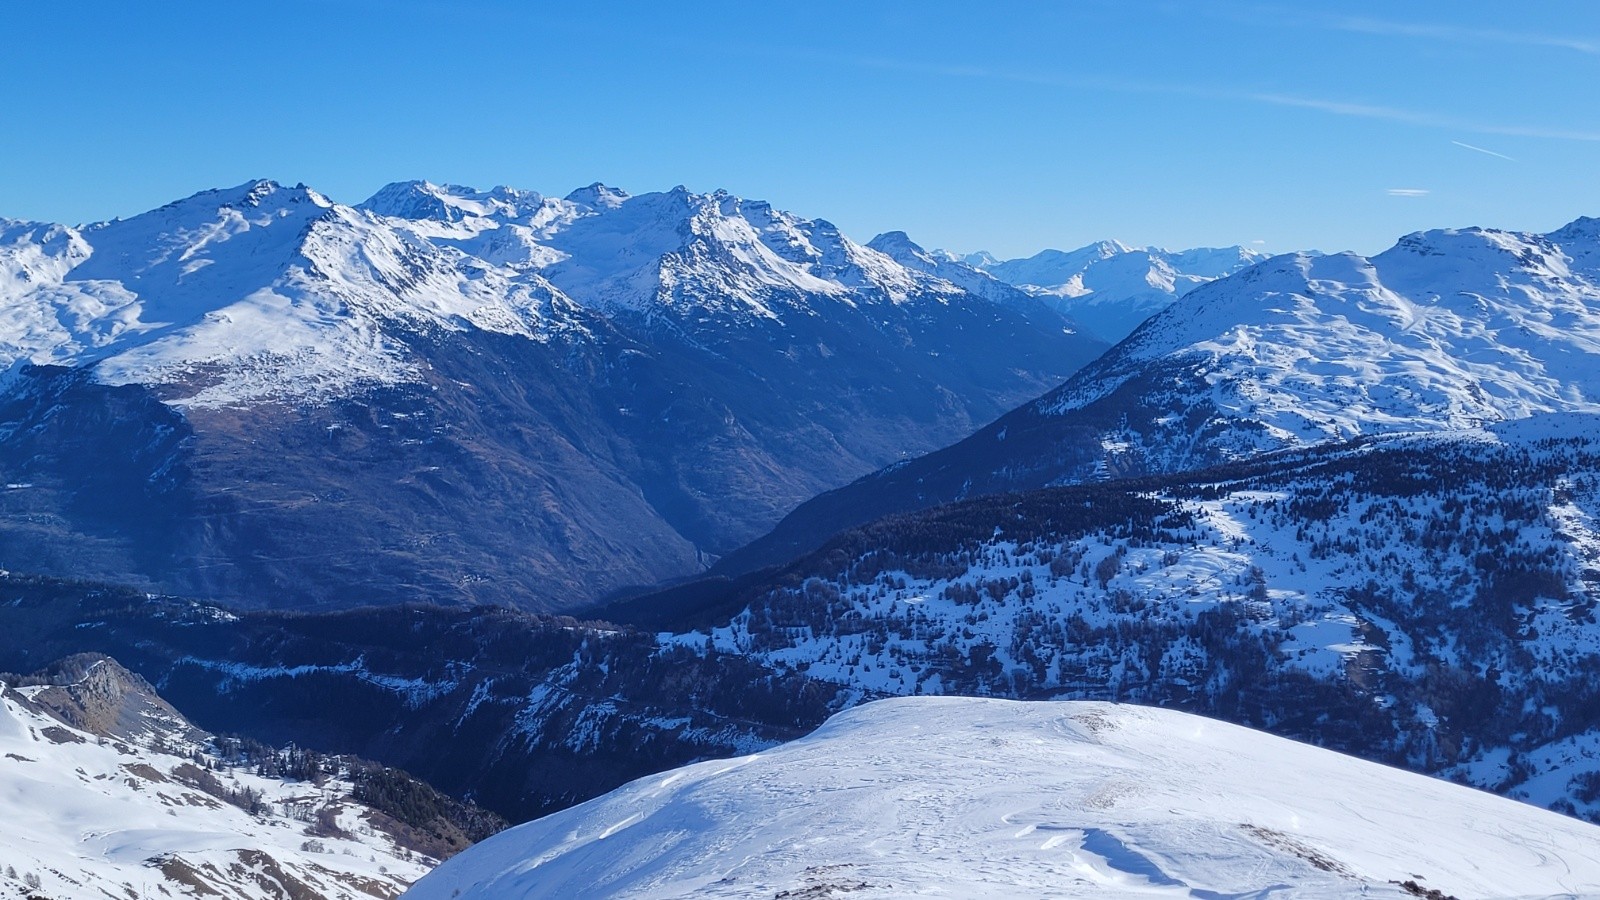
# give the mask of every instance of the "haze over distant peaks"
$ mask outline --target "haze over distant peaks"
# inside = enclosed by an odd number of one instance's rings
[[[1135,247],[1109,239],[1070,251],[1047,249],[1029,257],[1001,261],[985,251],[961,255],[943,251],[931,251],[934,258],[975,269],[1042,299],[1079,322],[1092,334],[1115,344],[1141,323],[1199,285],[1236,272],[1266,258],[1266,254],[1240,246],[1169,251],[1158,247]]]
[[[63,516],[0,521],[0,562],[25,557],[60,574],[91,575],[218,597],[311,597],[372,603],[371,593],[544,605],[594,599],[597,592],[689,574],[767,528],[792,505],[877,467],[948,442],[1055,384],[1105,349],[1064,315],[982,274],[963,269],[956,284],[849,239],[833,225],[720,191],[631,194],[596,183],[560,198],[504,186],[483,189],[418,181],[388,184],[359,206],[337,205],[309,188],[264,180],[198,194],[130,219],[77,227],[0,220],[0,405],[18,426],[0,433],[0,467],[13,482],[45,485],[25,498]],[[79,531],[77,496],[92,496],[122,524]],[[340,564],[297,545],[330,527],[349,549]],[[129,466],[92,465],[77,448],[87,440]],[[240,527],[221,526],[254,491],[263,492]],[[183,568],[207,552],[234,561]],[[63,408],[83,418],[69,429]]]

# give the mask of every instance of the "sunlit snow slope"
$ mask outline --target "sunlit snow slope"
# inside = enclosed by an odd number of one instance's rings
[[[1197,288],[1055,389],[950,447],[887,469],[804,504],[771,535],[725,566],[731,569],[783,561],[832,533],[879,516],[977,495],[1128,475],[1193,470],[1280,449],[1403,432],[1471,429],[1548,412],[1600,412],[1600,220],[1583,218],[1546,235],[1474,228],[1415,233],[1378,256],[1285,254]]]
[[[165,703],[128,685],[141,682],[110,660],[92,663],[76,685],[0,687],[0,899],[87,900],[94,898],[212,897],[227,900],[363,900],[395,897],[434,862],[406,850],[378,827],[370,809],[352,800],[350,781],[333,777],[320,784],[259,775],[210,755],[206,738]],[[68,717],[93,719],[76,728],[48,710],[64,707],[76,711]]]
[[[1464,897],[1580,895],[1600,891],[1600,828],[1483,793],[1172,710],[1097,703],[910,698],[876,703],[838,715],[811,736],[763,754],[698,764],[638,781],[589,803],[503,833],[444,864],[412,888],[408,898],[641,897],[906,897],[1262,896],[1284,890],[1299,896],[1408,896],[1403,881]]]

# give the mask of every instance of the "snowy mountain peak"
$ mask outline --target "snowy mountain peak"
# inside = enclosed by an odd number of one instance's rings
[[[1600,411],[1600,272],[1594,267],[1596,240],[1577,229],[1548,236],[1474,228],[1418,232],[1377,256],[1296,254],[1278,256],[1196,290],[1178,305],[1149,321],[1095,367],[1096,372],[1041,403],[1054,411],[1076,409],[1144,375],[1152,362],[1204,374],[1205,385],[1192,402],[1213,406],[1217,415],[1250,423],[1272,442],[1298,443],[1401,430],[1467,428],[1548,411]]]
[[[930,266],[935,266],[942,263],[951,263],[955,261],[939,257],[911,240],[905,231],[892,231],[880,234],[871,239],[866,246],[894,258],[915,258]]]
[[[1551,233],[1547,236],[1558,243],[1576,240],[1600,240],[1600,218],[1595,217],[1582,216]]]
[[[1199,285],[1240,270],[1264,258],[1262,253],[1241,247],[1192,249],[1174,252],[1154,247],[1137,248],[1114,240],[1104,240],[1070,251],[1047,249],[1031,257],[989,263],[980,267],[990,275],[1039,297],[1081,323],[1094,334],[1109,341],[1121,340],[1140,323]]]
[[[565,197],[566,201],[597,209],[615,209],[633,196],[627,192],[595,181],[590,185],[573,190]]]
[[[357,207],[378,215],[411,220],[431,220],[454,223],[470,218],[494,218],[504,220],[518,220],[536,214],[544,204],[544,198],[538,193],[505,186],[498,186],[486,191],[458,185],[436,185],[427,181],[406,181],[386,185]]]
[[[1022,291],[993,277],[981,270],[937,251],[929,251],[915,242],[903,231],[892,231],[878,235],[867,244],[868,248],[883,254],[902,266],[932,276],[970,293],[1000,303],[1031,306],[1035,303]]]

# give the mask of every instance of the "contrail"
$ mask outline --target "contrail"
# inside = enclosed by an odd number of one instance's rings
[[[1451,143],[1459,147],[1510,161],[1515,161],[1514,158],[1501,153],[1476,146],[1458,141],[1452,140]]]

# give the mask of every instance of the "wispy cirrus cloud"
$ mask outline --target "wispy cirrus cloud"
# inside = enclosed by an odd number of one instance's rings
[[[1269,104],[1318,110],[1335,115],[1391,121],[1406,124],[1476,133],[1600,143],[1600,132],[1479,121],[1409,109],[1273,93],[1247,93],[1237,95],[1237,99],[1246,99]]]
[[[972,66],[950,66],[871,57],[839,57],[823,54],[806,54],[813,59],[874,69],[959,78],[981,79],[1113,93],[1165,95],[1308,109],[1338,116],[1369,119],[1468,133],[1600,143],[1600,131],[1593,131],[1477,120],[1406,108],[1282,93],[1098,77],[1079,77]]]
[[[1417,39],[1439,43],[1495,45],[1561,49],[1589,55],[1600,55],[1600,36],[1579,35],[1460,25],[1455,23],[1418,21],[1317,11],[1268,3],[1256,3],[1238,6],[1227,4],[1167,4],[1166,9],[1253,24],[1268,23],[1388,37]]]
[[[1515,161],[1514,158],[1502,153],[1452,139],[1451,143],[1458,147],[1495,157],[1509,161]]]
[[[1426,196],[1431,192],[1427,189],[1413,188],[1390,188],[1385,192],[1390,196],[1408,198],[1418,198]]]
[[[1457,26],[1452,24],[1412,22],[1366,17],[1310,14],[1298,14],[1331,29],[1351,32],[1385,36],[1417,38],[1454,43],[1482,43],[1565,49],[1591,55],[1600,55],[1600,39],[1541,33]]]

